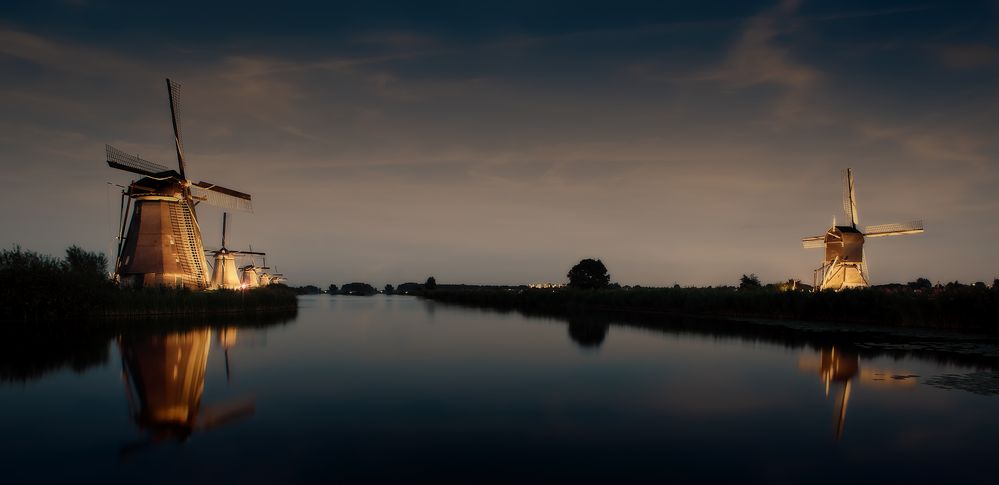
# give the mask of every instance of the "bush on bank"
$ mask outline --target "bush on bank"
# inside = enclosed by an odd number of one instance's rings
[[[280,285],[244,291],[221,291],[201,292],[169,288],[155,288],[136,290],[119,289],[109,277],[107,271],[107,258],[101,254],[85,251],[73,245],[66,252],[65,258],[60,259],[15,247],[9,250],[0,250],[0,322],[73,321],[108,318],[179,314],[251,312],[294,309],[297,304],[294,291]]]

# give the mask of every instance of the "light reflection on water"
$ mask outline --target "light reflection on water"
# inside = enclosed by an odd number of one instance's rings
[[[328,478],[480,478],[496,480],[562,478],[598,480],[640,477],[751,482],[815,482],[893,480],[991,482],[990,457],[998,450],[992,438],[999,429],[999,398],[952,376],[991,382],[993,361],[869,351],[839,337],[745,330],[742,326],[679,323],[655,330],[642,321],[623,326],[594,315],[562,320],[447,306],[405,297],[315,297],[303,297],[297,317],[287,324],[250,328],[225,325],[165,332],[128,332],[113,338],[69,344],[56,337],[9,339],[0,374],[0,455],[13,481],[236,481],[322,480]]]

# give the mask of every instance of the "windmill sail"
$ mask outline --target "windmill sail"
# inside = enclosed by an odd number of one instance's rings
[[[848,168],[843,173],[843,208],[844,214],[849,225],[855,228],[859,222],[859,218],[857,210],[854,180],[852,170]]]
[[[880,237],[901,235],[923,233],[924,229],[923,221],[919,220],[909,221],[910,222],[901,223],[883,224],[879,225],[867,226],[864,231],[865,237]]]
[[[802,247],[806,249],[825,248],[825,236],[812,236],[808,237],[802,238]]]
[[[156,176],[170,171],[170,169],[162,165],[142,159],[137,156],[129,154],[121,150],[110,145],[106,145],[106,155],[108,165],[114,168],[146,176]]]
[[[185,168],[184,151],[179,118],[180,104],[179,89],[181,85],[168,79],[166,79],[170,103],[171,114],[173,129],[175,137],[175,146],[178,159],[179,172],[182,177],[186,177]]]
[[[251,195],[202,181],[191,185],[190,187],[192,195],[195,199],[216,206],[229,210],[238,210],[248,212],[252,212]]]

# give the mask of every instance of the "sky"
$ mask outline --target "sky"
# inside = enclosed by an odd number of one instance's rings
[[[441,283],[515,284],[564,280],[567,269],[584,257],[602,258],[615,282],[656,286],[735,284],[743,273],[757,273],[764,282],[798,278],[810,283],[822,251],[801,249],[800,237],[822,234],[841,211],[841,169],[854,168],[860,225],[923,219],[925,234],[869,240],[866,249],[873,283],[915,280],[988,282],[999,276],[999,227],[999,1],[906,1],[468,2],[229,2],[4,1],[0,6],[0,228],[0,243],[58,255],[70,244],[110,253],[120,205],[117,184],[128,184],[131,175],[105,165],[106,142],[171,168],[176,164],[164,77],[182,83],[182,114],[188,176],[253,194],[254,212],[232,214],[228,247],[263,251],[292,284],[398,283],[435,277]],[[206,246],[219,246],[222,210],[202,206],[198,212]]]

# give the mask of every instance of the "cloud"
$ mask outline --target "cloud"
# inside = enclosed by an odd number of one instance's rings
[[[795,28],[793,14],[797,6],[797,1],[785,1],[776,8],[758,15],[750,19],[738,39],[728,53],[722,66],[705,74],[702,78],[720,81],[736,87],[745,87],[764,84],[778,85],[791,90],[803,90],[813,85],[821,76],[818,70],[810,66],[794,61],[790,54],[790,48],[779,43],[778,37],[793,32]]]
[[[141,68],[140,63],[134,62],[113,53],[96,49],[52,41],[36,35],[10,29],[0,28],[0,54],[20,59],[57,70],[88,74],[121,75]]]
[[[963,44],[961,45],[952,45],[938,46],[932,49],[942,63],[950,68],[959,69],[975,69],[999,64],[999,47],[985,44]]]

